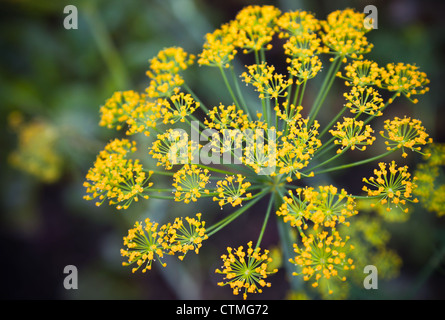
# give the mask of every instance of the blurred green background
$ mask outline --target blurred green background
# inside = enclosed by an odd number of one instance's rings
[[[190,53],[199,54],[206,34],[233,18],[243,6],[251,4],[274,4],[284,11],[301,9],[313,11],[320,20],[334,10],[352,7],[361,12],[368,3],[378,7],[378,28],[368,35],[375,47],[367,57],[383,65],[389,62],[415,63],[429,75],[431,91],[415,106],[400,98],[397,102],[397,114],[407,113],[420,118],[435,142],[445,142],[445,128],[442,114],[445,101],[443,93],[445,34],[443,14],[445,7],[442,1],[302,1],[292,0],[270,1],[236,0],[217,1],[203,0],[126,0],[45,1],[3,0],[0,12],[0,30],[1,156],[0,160],[1,182],[0,250],[2,256],[0,290],[3,299],[233,299],[231,290],[215,286],[220,279],[214,273],[225,247],[244,244],[258,233],[262,218],[252,222],[255,212],[250,212],[216,235],[203,247],[199,256],[188,256],[183,263],[168,258],[168,268],[154,267],[149,274],[131,274],[130,270],[121,266],[120,250],[123,237],[136,220],[149,216],[160,222],[181,214],[185,208],[153,200],[135,205],[126,212],[119,212],[108,206],[96,207],[82,198],[85,191],[82,185],[87,171],[106,142],[121,133],[99,127],[99,106],[116,91],[132,89],[142,91],[149,84],[145,74],[149,59],[164,47],[180,46]],[[407,222],[384,225],[391,233],[390,246],[404,259],[399,276],[380,285],[378,292],[352,292],[350,298],[445,299],[444,219],[417,206]],[[9,159],[19,146],[18,136],[11,124],[30,121],[40,124],[28,132],[35,148],[33,152],[46,156],[50,153],[43,147],[45,141],[53,147],[55,170],[47,181],[11,166]],[[223,83],[213,76],[213,70],[195,67],[187,79],[202,100],[215,105],[227,95]],[[253,299],[283,299],[288,297],[289,287],[284,271],[271,278],[273,287]],[[65,265],[75,265],[79,272],[79,289],[66,291],[63,286]],[[78,6],[78,30],[63,29],[64,7],[69,4]],[[278,244],[276,227],[273,222],[268,228],[263,241],[266,247]],[[347,175],[336,178],[343,184],[353,188],[360,188],[360,182],[349,181]],[[214,210],[215,206],[202,203],[199,211]],[[341,104],[341,95],[331,96],[332,103]],[[186,208],[191,214],[198,209],[190,206]],[[39,162],[29,153],[29,161]]]

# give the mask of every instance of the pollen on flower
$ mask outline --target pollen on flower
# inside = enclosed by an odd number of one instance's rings
[[[217,187],[216,191],[217,195],[213,197],[213,201],[217,202],[222,207],[227,204],[231,204],[233,207],[238,206],[242,206],[242,202],[251,198],[252,198],[252,194],[246,190],[252,185],[249,181],[244,182],[245,178],[242,174],[238,174],[235,176],[228,176],[223,180],[217,181]]]
[[[252,248],[252,240],[247,245],[247,253],[242,245],[235,250],[229,246],[227,249],[228,254],[224,254],[221,256],[223,263],[223,270],[216,269],[216,273],[225,275],[224,281],[217,284],[220,286],[224,286],[229,285],[234,295],[238,295],[243,289],[243,299],[247,299],[247,293],[262,293],[262,288],[271,286],[271,283],[265,281],[269,275],[278,272],[277,268],[271,271],[268,270],[268,265],[272,262],[272,258],[269,257],[269,250],[265,250],[262,252],[260,247]]]
[[[173,177],[174,181],[173,186],[175,189],[174,193],[175,201],[184,201],[184,203],[196,202],[203,194],[209,194],[209,190],[205,187],[209,183],[210,175],[208,169],[202,169],[196,165],[192,165],[186,164],[179,170],[174,173]]]

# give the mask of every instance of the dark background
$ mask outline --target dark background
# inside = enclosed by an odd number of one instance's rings
[[[274,4],[284,11],[302,9],[314,12],[320,20],[334,10],[352,7],[361,12],[368,3],[378,7],[378,29],[371,32],[368,37],[375,47],[367,57],[383,65],[389,62],[415,63],[429,75],[431,89],[415,106],[402,99],[396,102],[397,110],[420,118],[436,142],[444,142],[445,128],[443,118],[444,96],[443,92],[445,39],[443,14],[445,7],[442,1],[250,1],[162,0],[140,1],[133,0],[61,1],[16,1],[2,1],[0,13],[0,92],[1,96],[0,137],[1,210],[0,223],[0,289],[2,299],[232,299],[231,289],[216,287],[219,278],[213,272],[220,262],[219,257],[230,241],[235,245],[246,243],[246,234],[257,234],[262,220],[244,217],[213,237],[198,257],[189,257],[181,264],[169,258],[167,268],[154,267],[149,274],[131,274],[130,270],[121,266],[120,250],[123,237],[136,219],[153,214],[159,221],[180,212],[182,206],[167,209],[164,203],[139,204],[127,212],[119,212],[106,206],[98,208],[81,198],[85,191],[82,185],[86,172],[107,140],[119,134],[99,127],[99,106],[116,90],[142,90],[149,84],[145,74],[148,60],[164,47],[181,46],[188,52],[199,54],[206,34],[233,18],[243,6],[251,4]],[[443,299],[445,282],[443,256],[435,255],[445,245],[444,220],[418,206],[407,222],[387,226],[392,233],[390,246],[401,256],[404,262],[398,277],[382,285],[379,294],[369,298],[412,299]],[[57,148],[63,160],[61,175],[55,182],[47,183],[14,168],[8,163],[8,155],[17,148],[17,136],[7,125],[8,114],[16,110],[21,111],[26,119],[42,118],[57,127],[60,133]],[[208,76],[213,74],[196,67],[197,72],[189,76],[195,90],[204,101],[216,104],[215,94],[226,95],[224,86]],[[272,280],[273,287],[254,299],[282,299],[287,297],[289,287],[284,274],[281,270]],[[63,29],[63,7],[69,3],[79,8],[79,30]],[[65,290],[63,285],[65,265],[75,265],[79,272],[79,290]],[[277,244],[276,226],[272,221],[263,241],[267,245]],[[346,174],[337,178],[339,184],[360,188],[354,176]],[[330,95],[332,105],[341,105],[341,96]],[[264,207],[264,203],[249,212],[251,216]],[[308,91],[309,100],[315,87]],[[363,294],[350,298],[366,298]],[[199,210],[206,210],[205,202]]]

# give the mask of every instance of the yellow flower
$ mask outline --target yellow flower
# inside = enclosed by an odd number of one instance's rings
[[[424,94],[429,91],[429,88],[425,86],[430,82],[425,72],[421,72],[417,66],[409,64],[399,63],[389,63],[381,73],[381,80],[377,84],[381,87],[390,91],[394,91],[405,96],[414,103],[418,103],[418,99],[411,99],[411,95],[417,95]]]
[[[372,87],[360,86],[353,86],[349,93],[345,93],[344,96],[348,102],[344,105],[349,109],[351,113],[359,115],[363,113],[370,115],[376,116],[380,116],[383,114],[381,111],[385,106],[381,97],[377,90]]]
[[[411,149],[413,151],[423,154],[421,151],[421,146],[432,143],[432,140],[426,132],[420,120],[410,118],[405,116],[403,119],[396,117],[392,120],[386,120],[384,127],[386,135],[384,131],[380,132],[381,136],[388,140],[384,142],[388,146],[386,150],[393,150],[401,148],[403,152],[402,156],[406,158],[407,154],[404,149],[405,148]]]
[[[166,99],[161,99],[157,102],[162,106],[163,122],[165,124],[173,124],[177,122],[185,122],[185,119],[193,113],[196,109],[200,107],[200,103],[195,101],[190,94],[185,94],[182,92],[172,95],[170,98],[171,103]]]
[[[174,165],[191,163],[197,156],[197,152],[200,147],[191,141],[189,141],[189,137],[187,133],[182,130],[168,129],[165,133],[157,135],[157,138],[149,149],[149,154],[152,155],[153,159],[157,160],[157,166],[162,166],[167,170],[171,170]]]
[[[276,18],[280,15],[281,11],[276,7],[269,5],[261,6],[254,5],[243,8],[237,15],[235,19],[238,30],[238,38],[237,45],[246,53],[253,51],[258,51],[262,49],[268,50],[272,48],[271,42],[274,34],[275,34],[275,24]]]
[[[386,210],[388,211],[392,210],[393,205],[407,213],[409,209],[405,207],[407,201],[416,203],[418,202],[417,198],[413,198],[413,190],[415,190],[417,186],[415,182],[417,178],[411,178],[411,175],[408,171],[408,166],[398,167],[393,160],[389,165],[383,162],[379,163],[379,170],[375,169],[374,172],[375,177],[363,178],[363,182],[375,188],[371,189],[366,186],[363,187],[363,191],[367,192],[368,196],[378,198],[380,203],[387,206]]]
[[[371,86],[380,83],[380,77],[383,71],[383,69],[379,67],[377,63],[373,61],[364,59],[366,60],[354,60],[344,67],[345,73],[344,75],[339,71],[336,76],[346,80],[345,83],[348,86],[355,86],[360,87]]]
[[[246,178],[240,174],[235,175],[237,176],[228,176],[223,180],[217,181],[217,188],[216,190],[217,196],[213,197],[213,201],[215,201],[222,207],[227,204],[231,204],[233,208],[238,205],[242,206],[242,202],[252,197],[252,193],[246,193],[248,188],[251,186],[251,182],[243,182]]]
[[[275,73],[275,66],[268,66],[266,62],[261,64],[255,64],[247,66],[248,72],[244,72],[241,76],[243,77],[246,84],[252,84],[260,94],[259,96],[261,99],[266,98],[272,98],[276,99],[279,97],[286,97],[287,95],[286,88],[292,84],[292,80],[290,79],[286,80],[284,76],[280,74]]]
[[[268,269],[268,264],[272,262],[272,259],[268,256],[269,250],[264,250],[263,254],[260,247],[252,248],[252,240],[248,244],[247,252],[245,252],[243,246],[238,247],[236,250],[229,247],[227,248],[228,254],[223,254],[221,257],[223,261],[223,270],[216,269],[216,273],[225,275],[224,282],[219,282],[218,285],[221,286],[229,285],[233,291],[233,295],[238,295],[241,290],[244,289],[243,298],[246,299],[248,293],[262,293],[262,287],[271,287],[270,283],[265,281],[269,275],[278,271],[277,269],[270,271]]]
[[[11,128],[18,134],[18,148],[9,154],[8,161],[12,166],[35,177],[44,182],[51,183],[59,179],[62,173],[62,169],[63,163],[61,154],[57,149],[57,143],[60,138],[60,134],[55,126],[44,120],[40,119],[34,119],[25,123],[22,122],[21,114],[13,113],[9,119]]]
[[[168,229],[168,237],[169,247],[173,254],[178,253],[184,254],[178,257],[181,260],[183,260],[188,251],[193,250],[197,255],[199,252],[199,250],[202,246],[202,242],[208,239],[208,235],[206,233],[205,225],[205,221],[201,221],[201,213],[197,213],[195,218],[191,218],[187,217],[183,218],[176,218],[174,222]],[[185,218],[186,224],[184,222]]]
[[[110,205],[117,205],[116,209],[127,209],[133,201],[138,201],[140,196],[148,200],[147,189],[151,187],[154,183],[148,181],[152,175],[152,171],[145,171],[138,160],[127,159],[127,155],[136,151],[136,143],[125,139],[116,139],[109,142],[103,151],[101,151],[97,157],[93,167],[89,169],[84,186],[88,195],[83,196],[85,200],[92,200],[98,198],[97,206],[100,206],[104,201],[108,199]]]
[[[175,197],[175,201],[183,201],[188,204],[191,201],[196,202],[203,194],[209,194],[209,190],[205,188],[209,181],[210,176],[208,170],[199,168],[197,165],[191,165],[185,164],[181,169],[174,173],[173,178],[174,180],[173,187],[175,187],[174,195]]]
[[[321,279],[329,282],[337,280],[346,281],[346,275],[349,270],[356,269],[353,260],[349,256],[354,247],[347,243],[350,237],[346,237],[344,241],[340,236],[338,231],[333,231],[330,233],[323,231],[314,235],[305,236],[302,240],[303,246],[301,247],[294,243],[294,250],[297,255],[289,261],[299,269],[292,274],[295,276],[303,276],[304,281],[312,281],[312,287],[318,287]],[[329,284],[328,285],[329,294],[332,294]]]
[[[333,142],[336,144],[341,145],[341,148],[337,150],[337,153],[341,153],[344,148],[351,148],[351,150],[357,149],[363,151],[365,150],[367,145],[371,145],[375,141],[375,137],[371,135],[374,132],[370,126],[368,125],[365,126],[363,121],[358,121],[352,118],[344,118],[342,123],[338,122],[337,121],[336,130],[332,130],[328,131],[334,136],[332,137],[338,138]]]
[[[357,12],[352,9],[346,9],[344,10],[338,10],[333,12],[328,15],[326,20],[320,22],[322,25],[321,37],[324,44],[327,48],[326,52],[336,55],[343,58],[349,57],[353,59],[362,59],[364,54],[369,53],[374,45],[369,43],[365,35],[367,31],[364,27],[364,14]]]
[[[276,23],[279,31],[281,31],[279,35],[280,38],[290,37],[295,36],[314,33],[320,29],[320,25],[318,19],[315,18],[315,15],[309,12],[305,11],[298,10],[298,11],[285,12],[277,19]]]
[[[322,53],[321,40],[316,34],[304,33],[304,34],[293,36],[288,39],[283,46],[285,55],[289,56],[286,61],[289,63],[293,58],[309,58],[317,54]]]
[[[121,249],[121,256],[128,258],[128,261],[121,264],[124,266],[129,266],[135,263],[135,267],[132,268],[132,272],[134,273],[143,265],[142,271],[144,274],[147,270],[151,270],[152,262],[156,260],[164,267],[167,265],[160,260],[164,257],[164,254],[168,254],[168,239],[166,240],[168,232],[166,231],[168,227],[167,225],[163,225],[158,230],[159,224],[151,221],[148,217],[144,222],[136,222],[133,229],[128,230],[128,235],[122,239],[124,240],[123,244],[128,248],[124,249]]]
[[[200,65],[213,66],[227,68],[230,66],[230,62],[234,59],[237,53],[236,46],[238,39],[238,30],[235,22],[231,22],[222,25],[221,28],[217,29],[212,33],[206,34],[206,41],[203,46],[203,50],[199,55],[198,64]]]
[[[130,135],[141,132],[148,136],[150,135],[149,128],[156,128],[156,126],[161,117],[161,106],[157,103],[148,101],[145,94],[140,94],[132,90],[127,90],[129,91],[115,92],[100,109],[101,117],[99,124],[100,126],[104,126],[110,129],[115,128],[119,131],[125,123],[128,127],[126,134]]]

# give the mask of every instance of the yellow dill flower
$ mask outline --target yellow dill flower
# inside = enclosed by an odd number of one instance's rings
[[[294,123],[300,119],[302,117],[301,112],[304,108],[301,106],[296,106],[293,104],[289,104],[288,100],[281,103],[281,108],[279,104],[276,105],[274,109],[278,118],[284,121],[289,125],[291,124],[289,123]]]
[[[170,47],[162,50],[153,58],[149,62],[149,69],[146,73],[149,78],[154,78],[158,75],[166,73],[172,74],[176,74],[187,69],[191,65],[194,63],[195,57],[196,56],[186,53],[183,48],[177,47]]]
[[[384,89],[402,94],[414,103],[418,103],[418,99],[411,99],[411,95],[419,95],[424,94],[429,91],[429,87],[424,87],[430,82],[425,72],[421,72],[416,65],[401,63],[389,63],[381,72],[381,78],[377,84]]]
[[[383,162],[379,163],[379,169],[374,169],[374,176],[369,178],[363,178],[363,182],[364,182],[374,188],[372,190],[365,185],[363,191],[367,192],[368,196],[378,198],[380,203],[387,206],[386,210],[388,211],[392,210],[393,205],[407,213],[409,209],[405,207],[407,201],[415,203],[418,202],[417,198],[413,198],[413,191],[417,186],[415,182],[418,179],[415,177],[411,178],[411,175],[408,171],[408,166],[398,167],[393,160],[389,165]]]
[[[321,145],[321,141],[317,138],[319,125],[317,121],[308,129],[308,119],[299,118],[299,119],[289,123],[289,127],[288,134],[281,137],[277,152],[277,164],[280,174],[294,174],[297,179],[301,179],[301,174],[300,170],[307,166],[314,153]]]
[[[142,266],[142,271],[144,274],[147,270],[151,270],[152,264],[153,261],[158,260],[160,264],[164,267],[167,265],[160,260],[164,257],[164,254],[168,254],[168,240],[164,239],[166,238],[168,226],[164,225],[159,228],[159,224],[151,221],[148,217],[143,223],[139,221],[135,223],[134,228],[128,230],[128,235],[122,239],[124,240],[123,244],[128,248],[124,249],[121,249],[121,255],[129,260],[121,264],[124,266],[129,266],[135,263],[137,264],[132,269],[133,274]]]
[[[373,46],[367,39],[365,35],[367,31],[364,27],[364,13],[357,12],[352,9],[346,9],[344,10],[338,10],[330,13],[325,21],[319,21],[322,25],[321,37],[324,44],[327,48],[326,52],[339,56],[343,58],[349,57],[353,59],[362,59],[364,54],[369,53]]]
[[[268,175],[276,175],[275,170],[277,162],[277,146],[276,139],[270,139],[269,134],[279,135],[281,133],[272,128],[266,131],[265,124],[260,121],[256,122],[251,122],[250,130],[246,130],[247,136],[245,139],[246,144],[244,148],[244,153],[240,160],[243,164],[252,168],[257,174]]]
[[[304,58],[311,57],[317,54],[322,53],[321,40],[315,33],[305,33],[299,35],[293,36],[288,39],[283,46],[285,55],[289,56],[286,61],[289,63],[293,58]]]
[[[21,114],[15,113],[9,116],[10,125],[14,131],[18,133],[18,144],[17,149],[11,152],[8,157],[8,161],[12,166],[37,178],[44,182],[51,183],[57,181],[61,175],[63,162],[61,154],[57,151],[57,143],[60,138],[58,130],[53,125],[42,119],[34,119],[28,122],[24,123]]]
[[[381,96],[377,90],[372,87],[362,86],[353,86],[349,92],[344,94],[344,96],[348,102],[345,105],[351,113],[359,115],[363,113],[375,116],[380,116],[384,113],[381,112],[385,105]]]
[[[365,126],[363,121],[358,121],[352,118],[348,118],[344,117],[342,123],[338,122],[337,121],[336,130],[332,130],[328,131],[337,139],[333,142],[336,144],[341,145],[341,148],[337,150],[337,153],[341,153],[344,148],[351,148],[351,150],[357,149],[362,151],[366,150],[366,145],[372,145],[376,138],[371,134],[374,132],[370,126],[368,125]]]
[[[171,103],[166,99],[161,99],[157,102],[162,106],[163,122],[165,124],[173,124],[177,122],[185,122],[185,119],[193,113],[196,109],[200,107],[200,103],[195,101],[190,94],[185,94],[182,92],[172,95],[170,98]]]
[[[167,73],[163,73],[156,76],[150,80],[149,86],[145,90],[149,98],[166,98],[178,93],[180,89],[184,82],[184,79],[180,75],[176,74]]]
[[[246,84],[252,84],[260,94],[259,96],[261,99],[266,98],[271,98],[286,97],[287,95],[286,88],[293,83],[291,79],[286,80],[284,76],[280,74],[275,73],[275,68],[272,64],[270,67],[267,63],[255,64],[247,66],[248,72],[243,72],[241,76],[245,79],[243,79]]]
[[[272,47],[271,41],[275,32],[275,23],[276,19],[282,12],[274,6],[268,5],[261,6],[255,5],[245,7],[237,14],[235,19],[238,30],[238,38],[237,45],[242,49],[244,54],[253,51],[258,51],[262,49],[270,50]]]
[[[296,11],[286,12],[281,15],[276,21],[277,31],[280,31],[279,36],[280,38],[284,38],[301,35],[313,33],[320,29],[320,24],[318,20],[313,13],[305,11],[298,10]]]
[[[424,158],[425,161],[426,159],[429,166],[444,166],[445,164],[445,143],[434,143],[425,148],[425,154],[423,158]]]
[[[351,86],[356,86],[360,87],[371,86],[380,83],[380,77],[383,71],[376,62],[369,60],[354,60],[344,67],[345,73],[344,75],[340,72],[337,73],[337,77],[341,78],[346,80],[344,85]]]
[[[237,109],[236,105],[224,106],[221,102],[218,107],[215,106],[207,115],[209,119],[204,119],[204,124],[211,129],[215,129],[221,131],[225,129],[243,129],[247,128],[248,116],[243,110]]]
[[[104,126],[110,129],[115,128],[119,131],[125,123],[128,127],[126,134],[129,135],[141,132],[148,136],[150,135],[149,128],[155,128],[161,116],[161,106],[154,102],[147,101],[146,95],[138,93],[132,90],[113,93],[112,97],[107,100],[104,105],[100,107],[101,119],[98,125]]]
[[[290,64],[288,68],[289,74],[300,79],[295,82],[298,84],[300,84],[310,79],[315,77],[322,68],[322,62],[317,55],[309,57],[302,57],[291,59]]]
[[[432,143],[432,138],[427,138],[430,136],[425,131],[420,120],[410,118],[405,116],[403,119],[396,117],[392,120],[386,120],[384,127],[386,135],[384,131],[380,131],[381,136],[388,140],[384,142],[388,146],[386,150],[393,150],[401,148],[403,152],[402,156],[406,158],[407,154],[405,148],[411,149],[413,151],[423,154],[421,151],[421,146]]]
[[[200,65],[213,66],[227,68],[230,66],[230,62],[234,59],[237,53],[236,46],[238,39],[238,29],[235,22],[231,22],[222,25],[221,28],[217,29],[212,33],[206,34],[206,40],[203,46],[203,50],[199,55],[198,64]]]
[[[222,207],[227,204],[231,204],[233,208],[238,205],[242,206],[242,202],[252,197],[252,193],[246,193],[248,188],[252,185],[249,181],[243,182],[246,178],[240,174],[235,175],[237,176],[228,176],[223,180],[217,181],[217,188],[216,190],[217,196],[213,197],[213,201],[215,201]]]
[[[233,295],[238,295],[241,290],[244,288],[243,299],[246,299],[248,293],[262,293],[262,287],[271,287],[270,283],[265,281],[269,275],[277,272],[279,270],[275,269],[269,272],[268,266],[273,260],[268,256],[269,250],[264,250],[263,254],[260,247],[252,248],[252,240],[247,245],[247,252],[245,252],[243,246],[238,247],[236,250],[230,247],[227,248],[228,254],[223,254],[221,257],[223,261],[223,270],[216,269],[216,273],[225,275],[224,282],[219,282],[218,285],[221,286],[229,285],[233,291]]]
[[[186,132],[182,130],[168,129],[165,133],[157,135],[157,140],[154,141],[149,149],[149,153],[153,159],[157,160],[157,166],[162,166],[167,170],[171,170],[174,165],[191,163],[195,158],[200,147],[200,145],[196,145],[193,141],[189,141],[189,136]]]
[[[340,236],[338,231],[332,231],[329,234],[326,230],[316,234],[317,235],[310,234],[302,239],[303,246],[300,248],[298,244],[294,244],[294,250],[297,255],[289,261],[297,266],[297,271],[292,274],[295,276],[303,276],[304,281],[308,281],[312,280],[312,287],[318,287],[320,280],[335,281],[334,279],[342,281],[346,281],[346,274],[351,270],[355,269],[354,261],[350,257],[350,253],[355,247],[348,243],[349,237],[346,237],[344,241]],[[328,284],[329,295],[333,293]]]
[[[179,170],[174,173],[173,178],[174,180],[173,187],[175,187],[174,195],[175,197],[175,201],[183,201],[188,204],[191,201],[196,202],[203,194],[209,194],[209,190],[205,188],[209,181],[210,177],[208,169],[201,169],[196,165],[192,165],[186,164]]]
[[[189,251],[193,250],[197,255],[199,252],[199,250],[202,246],[202,242],[208,239],[208,235],[206,233],[205,225],[205,221],[201,221],[201,213],[197,213],[195,218],[191,218],[187,217],[183,218],[176,218],[174,222],[168,229],[168,237],[169,247],[174,255],[175,253],[179,253],[184,254],[178,257],[181,260],[183,260],[185,256]],[[185,218],[186,223],[183,222]]]
[[[289,222],[292,227],[299,227],[303,226],[305,230],[308,227],[307,222],[310,218],[312,214],[311,210],[312,206],[311,204],[311,200],[315,200],[315,197],[313,197],[313,188],[307,187],[305,188],[299,188],[295,190],[289,190],[287,195],[283,196],[283,202],[279,208],[276,212],[277,216],[282,216],[285,223]]]
[[[358,213],[355,207],[355,199],[345,191],[347,190],[341,189],[339,193],[337,188],[331,185],[328,186],[319,186],[319,191],[312,191],[312,194],[306,194],[306,198],[310,199],[310,208],[312,212],[310,219],[314,224],[314,229],[318,229],[318,225],[334,228],[338,222],[348,226],[350,224],[347,220],[348,218],[357,214]]]
[[[125,139],[116,139],[109,142],[103,151],[101,151],[97,157],[93,167],[89,169],[84,186],[88,194],[84,196],[84,199],[91,200],[98,198],[96,205],[100,206],[104,201],[109,200],[109,205],[115,205],[118,210],[122,209],[127,209],[133,201],[138,201],[139,197],[143,197],[144,199],[148,199],[147,189],[151,187],[154,183],[148,182],[153,172],[144,170],[138,160],[127,159],[127,155],[136,151],[136,143]]]

